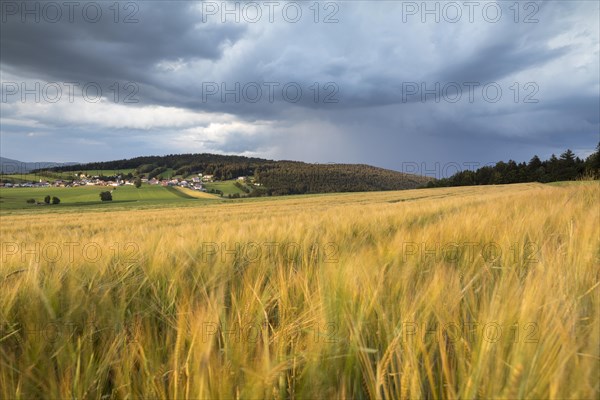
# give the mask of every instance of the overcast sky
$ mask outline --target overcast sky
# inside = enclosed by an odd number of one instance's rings
[[[359,162],[399,170],[436,168],[435,164],[528,160],[535,153],[543,157],[570,148],[583,157],[593,150],[600,138],[599,2],[593,1],[421,2],[392,1],[298,2],[148,2],[21,2],[1,1],[0,69],[2,86],[0,140],[1,156],[26,161],[94,161],[187,152],[210,152],[318,162]]]

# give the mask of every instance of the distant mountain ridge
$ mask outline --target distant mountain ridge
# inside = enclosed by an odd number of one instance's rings
[[[71,162],[64,163],[50,162],[26,162],[7,158],[3,157],[0,157],[0,173],[7,174],[24,174],[30,172],[34,170],[42,169],[46,169],[56,167],[73,165],[77,165],[79,163]]]
[[[146,156],[120,160],[73,165],[66,165],[49,168],[56,171],[119,170],[134,170],[128,173],[134,176],[141,176],[149,179],[167,174],[172,177],[186,177],[200,173],[211,176],[216,180],[228,180],[240,177],[250,177],[262,187],[256,191],[271,195],[342,192],[374,191],[412,189],[427,184],[432,178],[409,174],[362,164],[316,164],[283,160],[277,161],[259,158],[233,155],[205,154],[174,154],[162,156]]]

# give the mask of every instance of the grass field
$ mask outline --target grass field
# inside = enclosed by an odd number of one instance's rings
[[[190,206],[197,205],[198,199],[217,200],[216,196],[211,195],[203,196],[191,196],[175,189],[156,185],[143,185],[138,189],[133,186],[106,187],[96,186],[85,186],[69,188],[0,188],[0,214],[19,212],[32,212],[37,213],[49,211],[57,212],[90,211],[97,209],[111,210],[118,206],[123,208],[134,209],[146,206],[163,207]],[[27,204],[26,200],[32,198],[41,202],[46,195],[59,197],[61,201],[59,205],[40,206]],[[99,193],[112,190],[113,202],[100,202]]]
[[[54,213],[34,208],[0,216],[1,251],[0,284],[0,398],[388,398],[510,398],[598,398],[600,394],[600,218],[598,181],[556,186],[535,184],[249,199],[228,202],[177,198],[186,208],[88,210]]]
[[[37,173],[15,174],[4,174],[0,175],[0,180],[8,182],[19,183],[32,183],[43,181],[53,182],[58,179],[65,179],[69,178],[73,179],[73,174],[68,172],[68,175],[65,173],[52,172],[54,173]]]
[[[218,190],[222,191],[224,196],[231,194],[236,194],[244,195],[245,193],[240,189],[233,184],[237,181],[235,180],[230,180],[226,181],[220,181],[208,183],[204,184],[205,188],[210,191],[211,189]]]

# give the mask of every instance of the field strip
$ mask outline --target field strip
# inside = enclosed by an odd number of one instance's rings
[[[178,191],[191,198],[204,199],[219,199],[219,197],[215,195],[204,192],[193,190],[187,188],[179,187],[173,187],[174,191]]]

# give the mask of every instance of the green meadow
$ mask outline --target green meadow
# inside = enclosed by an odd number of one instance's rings
[[[222,191],[224,196],[231,194],[236,194],[244,195],[245,193],[240,189],[233,184],[237,181],[235,180],[226,180],[228,181],[213,182],[204,184],[205,188],[210,191],[211,189],[218,190]]]
[[[196,205],[200,202],[213,201],[219,201],[218,197],[202,199],[195,198],[172,188],[153,185],[144,185],[138,189],[133,186],[106,187],[96,186],[86,186],[65,188],[61,187],[35,188],[0,188],[0,212],[4,213],[29,211],[33,212],[71,210],[75,207],[82,209],[112,209],[116,207],[141,208],[152,206],[171,206]],[[27,204],[27,199],[34,199],[41,203],[46,195],[55,196],[59,198],[61,202],[57,205],[43,205]],[[99,195],[102,191],[112,191],[113,200],[109,202],[101,202]]]

